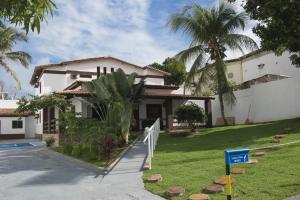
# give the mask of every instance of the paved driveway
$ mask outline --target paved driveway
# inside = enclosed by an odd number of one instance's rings
[[[104,172],[95,168],[53,152],[43,148],[35,148],[13,149],[0,150],[0,200],[81,200],[133,200],[143,199],[160,200],[163,199],[144,190],[142,179],[142,174],[141,170],[142,163],[145,157],[146,148],[142,143],[138,143],[133,147],[110,173],[104,176]]]

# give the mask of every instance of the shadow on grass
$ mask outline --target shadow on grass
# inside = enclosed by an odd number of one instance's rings
[[[265,145],[270,142],[275,135],[281,133],[285,127],[293,127],[293,131],[288,134],[294,134],[300,131],[299,127],[299,122],[293,118],[292,120],[288,120],[265,123],[250,125],[241,125],[224,127],[220,127],[208,129],[204,129],[200,130],[195,134],[191,136],[182,138],[183,137],[173,137],[167,134],[161,134],[158,147],[155,151],[160,152],[171,153],[178,152],[190,152],[194,151],[217,150],[221,150],[234,148],[249,147],[255,145],[255,147]]]

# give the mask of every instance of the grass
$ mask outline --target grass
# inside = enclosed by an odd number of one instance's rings
[[[300,140],[300,120],[298,119],[280,121],[250,125],[241,125],[199,130],[196,134],[186,137],[176,137],[165,134],[161,134],[153,159],[153,167],[151,171],[145,171],[144,178],[157,173],[162,175],[163,181],[156,183],[145,183],[146,189],[154,193],[166,198],[165,191],[172,186],[183,186],[186,190],[184,196],[171,199],[188,199],[189,195],[201,192],[203,188],[213,183],[213,179],[225,176],[224,157],[224,149],[235,149],[245,147],[254,147],[269,146],[273,137],[287,127],[293,127],[293,130],[280,142],[283,143]],[[267,150],[263,150],[268,153],[266,156],[257,158],[258,164],[239,164],[234,167],[240,166],[246,168],[246,174],[240,175],[233,175],[237,182],[233,187],[234,195],[234,199],[247,200],[280,200],[293,195],[300,194],[300,143],[298,144]],[[226,193],[209,195],[212,200],[222,200],[226,199]]]

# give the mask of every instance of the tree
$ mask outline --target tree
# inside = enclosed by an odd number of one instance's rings
[[[239,50],[243,52],[243,46],[252,50],[257,49],[257,44],[249,37],[235,32],[240,28],[243,29],[248,18],[245,12],[238,13],[231,4],[221,1],[218,7],[206,9],[197,4],[193,4],[189,6],[184,7],[181,13],[172,15],[168,23],[171,29],[176,32],[180,30],[192,40],[189,48],[180,52],[175,57],[185,63],[193,59],[193,63],[187,78],[186,85],[189,86],[196,84],[196,93],[200,93],[211,80],[213,78],[217,80],[217,87],[221,111],[222,117],[226,126],[228,124],[225,117],[224,106],[224,101],[231,103],[235,103],[235,98],[233,90],[228,81],[226,75],[226,67],[223,59],[226,57],[226,50]]]
[[[45,16],[48,14],[53,15],[53,11],[56,7],[53,1],[51,0],[1,0],[0,5],[0,18],[7,20],[11,23],[17,25],[22,25],[28,34],[28,32],[30,28],[33,32],[35,29],[39,32],[40,32],[40,22],[45,20]],[[0,24],[2,23],[0,19]]]
[[[181,105],[176,109],[175,113],[177,117],[178,122],[181,123],[188,123],[192,130],[193,131],[195,131],[197,124],[202,123],[205,121],[205,117],[203,109],[196,104],[194,103],[189,103],[191,104]]]
[[[174,58],[166,58],[162,64],[162,65],[158,63],[155,62],[149,65],[149,66],[165,71],[170,73],[171,75],[166,77],[165,80],[165,84],[179,86],[183,84],[186,78],[186,69],[184,63],[181,62]]]
[[[127,76],[122,69],[118,69],[116,72],[102,76],[98,79],[92,81],[84,85],[97,100],[98,115],[104,120],[106,121],[106,127],[113,127],[116,129],[120,129],[122,138],[127,145],[128,141],[130,127],[132,119],[133,105],[138,102],[142,95],[143,91],[143,87],[144,83],[141,81],[136,84],[135,81],[137,74],[133,73]]]
[[[27,36],[21,32],[19,32],[16,30],[12,28],[7,28],[4,26],[0,26],[0,67],[1,67],[14,78],[17,84],[17,88],[21,89],[21,85],[16,73],[11,67],[8,63],[8,61],[18,62],[27,69],[31,58],[31,56],[27,53],[23,51],[13,51],[14,44],[18,41],[22,41],[26,42],[27,40]]]
[[[254,27],[253,32],[258,35],[261,39],[261,44],[263,49],[268,50],[274,51],[277,55],[281,55],[285,50],[289,50],[292,54],[290,58],[293,64],[300,67],[300,4],[300,0],[246,0],[244,6],[246,12],[249,13],[251,18],[258,21],[258,24]],[[234,0],[230,0],[233,2]]]

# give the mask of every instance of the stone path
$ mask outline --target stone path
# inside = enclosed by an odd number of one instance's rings
[[[283,200],[300,200],[300,195],[299,195],[285,199]]]
[[[0,179],[2,184],[0,188],[0,199],[19,200],[77,200],[162,200],[164,199],[145,190],[142,178],[143,172],[141,171],[147,150],[147,146],[141,142],[138,142],[129,150],[111,172],[107,174],[97,168],[93,167],[84,163],[46,149],[47,148],[29,148],[7,149],[0,150]]]

